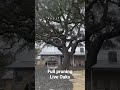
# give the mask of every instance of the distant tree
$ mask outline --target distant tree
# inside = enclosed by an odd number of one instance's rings
[[[36,0],[36,36],[36,41],[42,41],[46,43],[46,44],[50,44],[58,48],[62,53],[64,57],[64,60],[62,68],[65,69],[69,69],[70,63],[70,56],[72,56],[75,52],[76,47],[77,47],[80,42],[84,41],[84,37],[85,37],[82,31],[84,27],[84,0]]]

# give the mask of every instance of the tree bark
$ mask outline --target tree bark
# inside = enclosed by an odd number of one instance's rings
[[[64,53],[64,60],[62,65],[62,69],[69,69],[70,63],[70,55],[66,53],[65,55]]]
[[[92,90],[91,87],[91,69],[92,71],[91,67],[97,63],[97,55],[98,53],[94,47],[89,47],[92,49],[88,51],[87,55],[87,59],[85,65],[85,80],[86,84],[85,82],[86,86],[86,90]]]
[[[67,49],[67,48],[62,49],[64,50],[63,55],[64,58],[61,69],[65,70],[63,69],[69,69],[70,63],[70,54]]]

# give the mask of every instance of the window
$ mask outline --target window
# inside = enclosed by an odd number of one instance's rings
[[[84,48],[80,48],[80,52],[84,53],[82,52],[84,52]]]
[[[109,63],[116,63],[117,61],[117,52],[115,51],[109,51],[108,53],[108,57]]]

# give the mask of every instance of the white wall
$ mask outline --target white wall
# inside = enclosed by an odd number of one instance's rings
[[[109,63],[108,58],[108,52],[111,51],[113,51],[111,50],[100,50],[100,51],[97,57],[97,63],[100,64],[98,63],[103,64],[108,64]],[[117,50],[113,50],[114,51],[118,52],[117,53],[117,60],[119,65],[120,63],[120,50],[119,49]]]

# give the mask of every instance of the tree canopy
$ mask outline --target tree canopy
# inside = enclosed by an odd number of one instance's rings
[[[62,52],[63,52],[63,47],[66,47],[67,49],[71,49],[71,55],[74,54],[76,48],[79,42],[80,42],[84,41],[85,35],[83,34],[84,32],[84,9],[85,11],[84,4],[84,0],[37,0],[36,9],[36,41],[42,41],[48,44],[50,44],[56,47]]]
[[[85,18],[85,22],[86,30],[85,28],[86,33],[85,31],[86,36],[85,38],[86,44],[86,48],[88,52],[87,56],[92,56],[92,57],[94,56],[94,59],[93,59],[89,57],[87,59],[88,63],[86,63],[86,67],[88,64],[89,66],[88,68],[95,64],[97,60],[97,55],[101,47],[105,40],[115,37],[120,36],[120,32],[119,28],[120,30],[119,24],[120,26],[120,20],[119,13],[120,15],[119,6],[119,2],[114,0],[86,0]],[[93,56],[88,54],[92,53],[91,54],[94,52],[95,53]],[[90,59],[92,60],[89,60]]]
[[[13,48],[18,46],[18,45],[16,46],[17,43],[22,43],[24,44],[19,47],[21,48],[31,43],[35,44],[34,43],[34,39],[35,41],[34,34],[34,10],[35,12],[34,7],[34,1],[32,0],[25,0],[27,1],[21,0],[22,1],[16,0],[1,0],[0,3],[0,12],[1,10],[0,15],[0,36],[1,42],[4,42],[4,45],[2,46],[0,46],[0,51],[3,50],[9,50]],[[32,47],[34,47],[33,45]]]
[[[86,41],[90,40],[92,41],[96,40],[94,39],[99,37],[103,40],[109,39],[113,37],[116,37],[120,35],[120,29],[119,31],[120,27],[119,26],[120,24],[119,19],[120,21],[119,13],[120,15],[119,6],[119,2],[115,0],[86,0],[86,11],[85,9],[86,18],[85,16],[86,22],[85,20],[86,26],[85,24],[86,28]]]
[[[34,4],[34,0],[0,0],[0,71],[6,66],[10,64],[14,61],[16,60],[16,55],[17,57],[18,53],[23,52],[25,50],[31,50],[31,48],[34,48],[35,37],[34,26],[35,28],[34,21]]]

